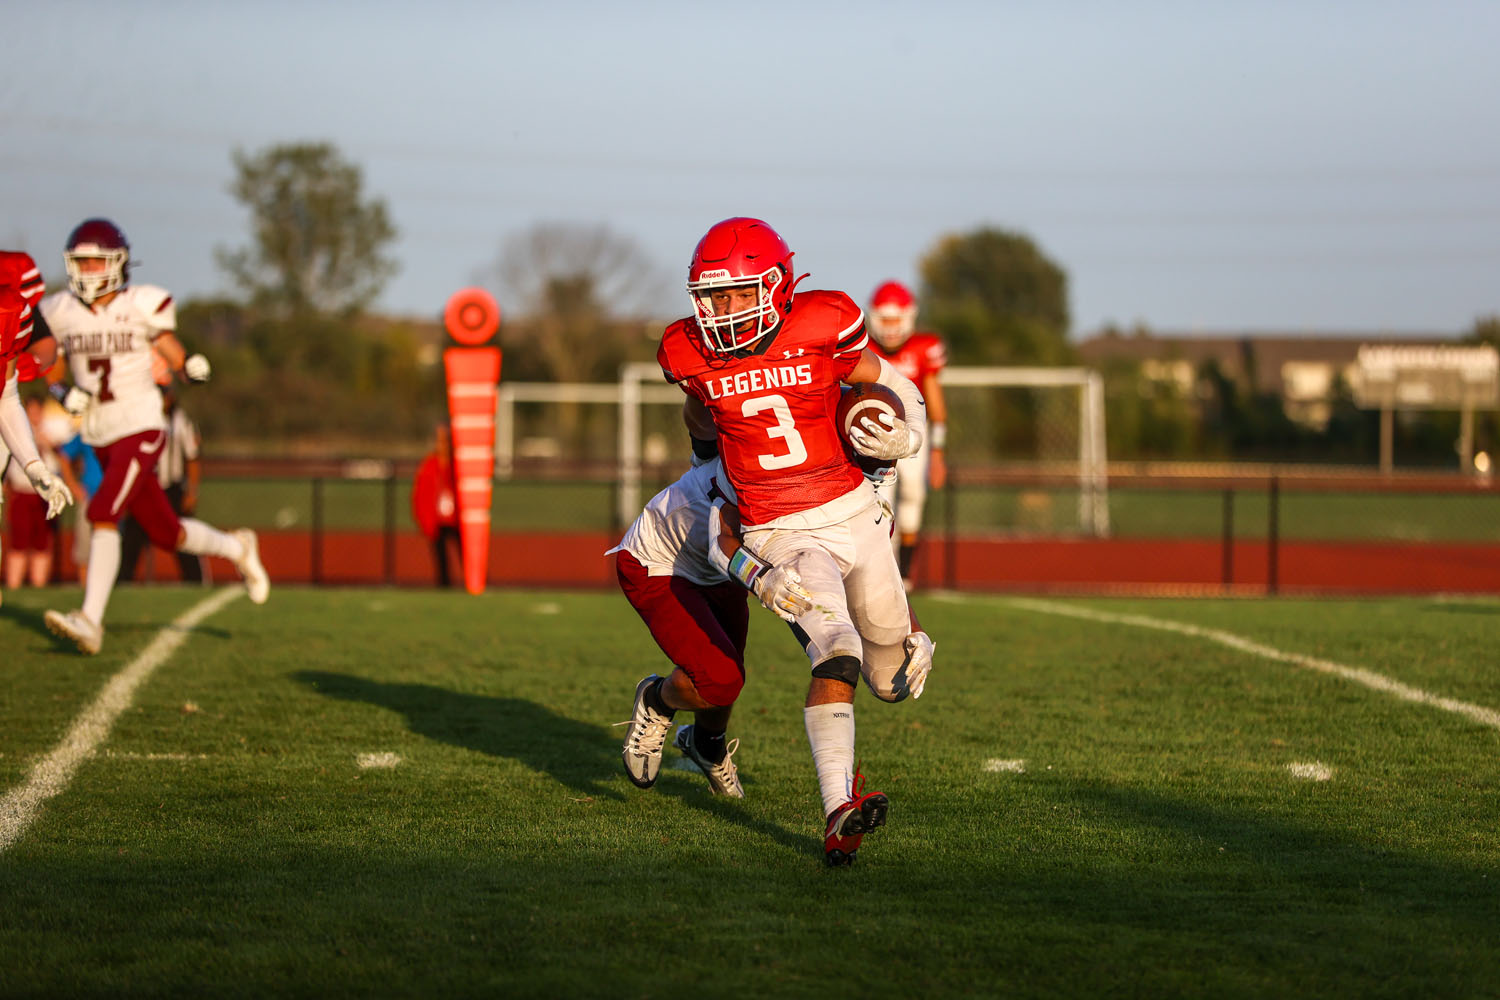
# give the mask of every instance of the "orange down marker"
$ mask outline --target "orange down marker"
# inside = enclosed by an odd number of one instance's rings
[[[501,368],[501,350],[495,346],[484,346],[500,328],[500,309],[494,298],[482,289],[470,287],[452,294],[444,310],[444,323],[453,340],[462,346],[445,349],[444,355],[458,503],[465,588],[474,595],[482,592],[486,585],[490,539],[497,391]]]

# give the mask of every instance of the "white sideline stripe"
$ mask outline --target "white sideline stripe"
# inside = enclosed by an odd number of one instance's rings
[[[1320,762],[1297,762],[1287,764],[1287,768],[1294,778],[1323,782],[1330,780],[1333,772],[1330,767]]]
[[[1500,729],[1500,711],[1490,708],[1437,695],[1403,683],[1368,669],[1276,649],[1226,631],[1140,615],[1114,613],[1026,598],[1008,598],[1002,602],[1023,609],[1105,623],[1121,624],[1166,631],[1209,640],[1249,654],[1335,676],[1404,700],[1426,705],[1466,717],[1483,725]]]
[[[186,640],[189,630],[244,593],[244,587],[234,585],[221,590],[190,608],[162,630],[140,654],[106,683],[92,704],[78,716],[59,744],[32,768],[27,780],[0,798],[0,853],[12,846],[28,828],[46,801],[64,791],[80,764],[93,755],[108,736],[113,723],[130,705],[135,691]]]
[[[393,751],[362,753],[357,756],[357,766],[362,769],[379,768],[395,768],[402,760],[401,756]]]

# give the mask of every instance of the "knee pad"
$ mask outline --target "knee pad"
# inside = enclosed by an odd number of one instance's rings
[[[865,647],[866,670],[862,673],[866,685],[873,695],[883,701],[893,703],[905,700],[909,694],[903,670],[906,658],[906,652],[902,644],[883,644],[867,643]]]
[[[851,655],[834,655],[814,666],[811,671],[811,676],[839,680],[852,686],[856,684],[861,674],[859,658]]]

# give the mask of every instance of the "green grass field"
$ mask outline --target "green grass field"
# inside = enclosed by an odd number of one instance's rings
[[[920,597],[916,606],[938,643],[937,665],[922,700],[893,707],[859,696],[859,756],[871,785],[891,795],[891,818],[846,871],[823,867],[818,794],[800,718],[806,663],[779,621],[755,609],[749,679],[732,727],[747,798],[717,801],[671,750],[656,789],[641,792],[625,781],[617,755],[636,680],[664,664],[641,623],[618,594],[278,589],[264,608],[238,598],[188,632],[73,772],[54,781],[34,810],[15,804],[101,690],[206,591],[131,587],[115,593],[103,655],[86,659],[54,643],[39,622],[44,606],[75,607],[77,591],[6,593],[0,621],[6,668],[0,702],[0,910],[0,996],[998,996],[1494,997],[1500,990],[1500,609],[1495,600],[1213,601]]]

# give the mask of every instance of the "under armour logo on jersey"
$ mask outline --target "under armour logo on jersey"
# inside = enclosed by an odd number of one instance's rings
[[[789,359],[793,357],[800,357],[805,353],[805,349],[799,348],[794,352],[788,349],[783,351],[783,355],[784,359]]]

